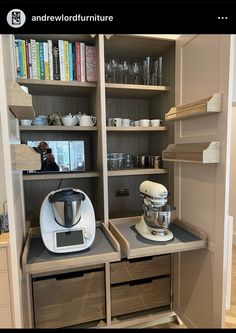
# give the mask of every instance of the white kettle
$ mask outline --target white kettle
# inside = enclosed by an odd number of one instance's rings
[[[78,123],[78,119],[77,115],[72,115],[70,112],[69,114],[63,117],[61,117],[62,124],[65,126],[74,126]]]
[[[96,117],[94,116],[92,116],[84,114],[78,114],[77,116],[79,120],[79,126],[94,126],[96,122]]]

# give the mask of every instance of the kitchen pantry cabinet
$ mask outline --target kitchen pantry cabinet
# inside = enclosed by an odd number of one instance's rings
[[[9,240],[8,233],[4,234],[0,234],[0,283],[1,287],[0,300],[0,328],[13,328],[13,323],[11,303],[10,277],[10,273],[11,265],[10,267],[9,245]]]
[[[25,213],[30,213],[31,227],[38,227],[38,214],[42,201],[46,194],[57,186],[61,176],[22,175],[22,171],[14,169],[11,160],[11,144],[16,144],[33,137],[37,139],[82,138],[86,140],[89,155],[87,169],[83,176],[63,177],[63,186],[78,186],[90,196],[95,209],[96,219],[102,221],[112,229],[113,220],[120,219],[128,220],[141,215],[142,200],[139,194],[139,186],[142,181],[147,179],[165,184],[169,192],[169,202],[176,206],[178,219],[192,230],[198,230],[207,237],[207,242],[191,251],[183,248],[166,253],[171,263],[170,272],[163,276],[148,276],[136,283],[135,275],[131,281],[114,282],[113,268],[120,262],[112,263],[108,260],[104,265],[106,289],[106,304],[105,327],[126,327],[149,320],[146,311],[158,307],[168,307],[166,317],[177,314],[189,327],[220,327],[224,326],[225,296],[225,278],[228,213],[229,159],[231,93],[232,51],[232,35],[183,35],[176,41],[161,36],[116,35],[109,37],[97,34],[93,39],[90,35],[47,35],[47,39],[62,39],[88,41],[96,45],[98,66],[98,80],[96,84],[56,81],[17,80],[18,83],[28,86],[33,102],[35,114],[46,114],[56,110],[64,114],[69,108],[71,113],[85,112],[97,117],[96,129],[81,131],[77,128],[67,132],[62,128],[55,130],[48,128],[31,131],[19,127],[18,121],[8,107],[8,84],[15,80],[12,36],[1,35],[0,67],[3,74],[0,79],[2,128],[5,163],[5,176],[8,181],[7,197],[9,210],[10,238],[14,301],[15,327],[33,327],[33,320],[32,296],[30,291],[31,279],[30,274],[21,274],[21,250],[25,243],[27,228]],[[111,171],[107,169],[107,153],[116,152],[151,155],[161,155],[168,145],[196,144],[215,142],[220,143],[220,152],[219,163],[208,164],[176,161],[164,161],[162,169],[152,170],[148,169]],[[164,56],[164,86],[151,86],[105,83],[104,67],[105,61],[114,57],[125,59],[141,59],[147,56]],[[162,131],[136,129],[119,130],[107,126],[106,119],[112,117],[130,118],[135,120],[145,118],[164,118],[172,107],[177,107],[202,100],[217,93],[222,94],[222,112],[191,118],[186,117],[166,123]],[[144,307],[137,308],[135,297],[138,291],[145,298]],[[130,289],[128,307],[123,311],[122,295]],[[128,189],[130,196],[116,197],[117,190]],[[133,245],[120,237],[121,254],[124,246]],[[138,251],[141,262],[147,256],[144,248]],[[132,314],[132,319],[122,319],[124,312]],[[159,252],[149,254],[159,259]],[[121,263],[125,263],[126,258],[122,253]],[[156,296],[153,300],[148,296],[157,292]],[[34,38],[46,39],[42,34]]]

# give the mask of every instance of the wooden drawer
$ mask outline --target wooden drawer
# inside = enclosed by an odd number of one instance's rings
[[[111,284],[120,283],[140,279],[159,276],[164,275],[170,275],[170,255],[164,255],[162,256],[157,256],[140,258],[121,261],[119,262],[111,263]]]
[[[0,246],[0,271],[5,270],[9,269],[8,268],[7,265],[7,252],[6,248],[1,248]]]
[[[57,275],[50,278],[38,279],[33,280],[34,314],[35,312],[35,328],[57,328],[91,321],[101,319],[105,317],[105,287],[104,270],[99,270],[97,271],[88,271],[64,274]]]
[[[112,316],[124,314],[143,310],[147,309],[154,308],[170,304],[170,296],[171,290],[170,277],[166,277],[162,278],[150,279],[136,281],[128,284],[116,285],[111,286],[111,312]]]
[[[0,306],[0,328],[13,328],[12,323],[11,309],[10,305],[5,305],[7,306]]]
[[[0,272],[0,305],[3,305],[10,304],[10,296],[9,285],[9,281],[8,272]]]

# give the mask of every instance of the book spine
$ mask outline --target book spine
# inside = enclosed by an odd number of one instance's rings
[[[37,59],[36,57],[37,61],[36,60],[37,68],[37,79],[40,80],[40,53],[39,49],[40,45],[39,47],[39,42],[36,42],[37,50]]]
[[[85,82],[85,68],[86,70],[85,63],[85,43],[81,42],[80,45],[81,65],[81,82]]]
[[[45,79],[48,80],[49,80],[49,66],[48,51],[48,44],[47,42],[43,42],[44,59],[44,63]]]
[[[90,46],[86,45],[86,81],[92,81],[92,82],[96,81],[97,72],[96,65],[96,49],[94,46]]]
[[[44,55],[43,42],[39,42],[39,48],[40,64],[40,79],[43,80],[45,79],[45,74],[44,59]]]
[[[37,45],[36,40],[32,39],[30,40],[31,46],[31,51],[32,67],[32,78],[37,80],[38,79],[37,70]]]
[[[49,76],[50,80],[53,80],[53,57],[52,44],[52,40],[48,40],[48,53],[49,69]]]
[[[15,48],[15,58],[16,78],[20,78],[20,67],[19,52],[18,40],[16,38],[14,42]]]
[[[25,40],[21,40],[22,46],[22,53],[23,69],[23,78],[25,78],[26,80],[27,76],[27,66],[26,51],[26,42]]]
[[[64,60],[65,64],[64,68],[65,74],[65,80],[68,81],[69,81],[69,50],[68,41],[64,41]]]
[[[69,62],[69,80],[72,81],[73,81],[73,57],[72,42],[69,42],[68,45]]]
[[[72,43],[72,51],[73,67],[73,80],[76,80],[76,43]]]
[[[59,52],[58,41],[54,41],[53,44],[52,48],[53,62],[53,79],[56,80],[60,80],[60,67]]]
[[[62,40],[58,40],[59,54],[60,71],[60,79],[63,81],[65,81],[65,66],[64,49],[64,41]]]
[[[75,65],[76,69],[76,80],[79,82],[81,82],[81,59],[80,46],[80,42],[76,42],[76,67]]]
[[[31,44],[30,39],[27,44],[28,48],[27,47],[28,57],[28,61],[29,75],[29,79],[32,79],[33,77],[32,62],[32,55],[31,48]]]
[[[22,47],[22,43],[21,39],[18,39],[19,55],[20,72],[20,78],[24,78],[23,67],[23,60]]]

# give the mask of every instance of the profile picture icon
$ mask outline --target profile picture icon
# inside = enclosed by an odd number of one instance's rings
[[[25,14],[22,10],[18,9],[12,9],[12,10],[8,12],[7,17],[7,21],[10,26],[14,28],[18,28],[24,25],[26,18]]]

